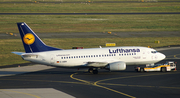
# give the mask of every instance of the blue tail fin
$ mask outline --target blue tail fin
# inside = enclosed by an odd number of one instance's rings
[[[21,37],[24,47],[24,48],[26,52],[27,53],[40,52],[47,51],[58,50],[62,50],[60,49],[48,46],[45,44],[43,42],[31,29],[25,22],[20,22],[22,23],[17,23],[18,28],[19,30],[19,34],[20,32]]]

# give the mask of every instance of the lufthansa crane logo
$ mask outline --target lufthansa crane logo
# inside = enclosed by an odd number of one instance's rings
[[[30,45],[34,43],[35,39],[34,35],[30,33],[28,33],[24,36],[23,40],[25,44]]]

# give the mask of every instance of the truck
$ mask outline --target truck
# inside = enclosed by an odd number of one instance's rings
[[[151,66],[141,67],[137,67],[136,66],[135,71],[139,72],[143,72],[156,71],[166,72],[169,71],[174,71],[172,70],[176,71],[176,63],[173,61],[168,61],[164,64],[156,64]]]

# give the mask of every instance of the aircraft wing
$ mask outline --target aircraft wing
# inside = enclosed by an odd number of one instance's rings
[[[86,66],[99,67],[104,67],[110,63],[117,62],[119,61],[117,60],[108,60],[104,61],[91,61],[87,62]]]

